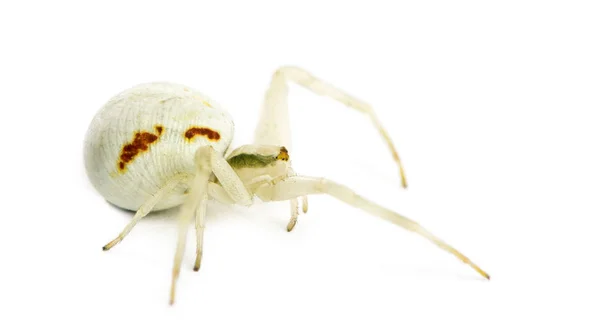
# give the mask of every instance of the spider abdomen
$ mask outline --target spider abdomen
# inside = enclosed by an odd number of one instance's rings
[[[119,207],[130,210],[136,210],[170,180],[180,175],[189,176],[193,174],[195,169],[193,159],[196,148],[205,145],[211,145],[217,152],[224,153],[232,141],[234,126],[231,116],[215,102],[199,92],[186,86],[172,83],[149,83],[135,86],[120,93],[109,100],[96,114],[87,131],[84,148],[84,157],[87,174],[92,184],[107,201]],[[159,210],[176,206],[182,203],[186,186],[182,185],[158,203],[154,209]]]

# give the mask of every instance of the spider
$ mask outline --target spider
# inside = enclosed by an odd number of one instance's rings
[[[201,93],[187,86],[166,82],[145,83],[130,88],[113,97],[97,112],[90,125],[85,139],[84,156],[86,171],[91,183],[107,201],[119,207],[136,212],[133,218],[117,237],[103,247],[106,252],[122,241],[141,219],[150,212],[180,206],[178,217],[178,240],[175,253],[170,292],[170,304],[174,304],[176,285],[180,272],[189,225],[195,215],[196,248],[195,271],[199,271],[202,257],[206,207],[210,198],[222,203],[250,206],[255,196],[264,201],[289,201],[292,214],[286,229],[290,232],[297,223],[300,199],[304,213],[308,210],[307,195],[326,194],[422,236],[469,265],[488,280],[490,276],[458,251],[413,221],[364,198],[345,186],[324,178],[296,175],[289,160],[290,130],[287,102],[288,89],[287,82],[294,82],[317,94],[327,96],[367,115],[386,143],[399,169],[402,186],[406,187],[406,178],[400,159],[388,134],[379,121],[370,105],[317,78],[303,69],[286,66],[278,69],[273,76],[265,97],[253,144],[243,145],[226,155],[233,137],[234,125],[232,118],[219,104]]]

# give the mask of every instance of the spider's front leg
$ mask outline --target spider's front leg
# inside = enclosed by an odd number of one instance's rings
[[[470,266],[486,279],[490,279],[489,275],[457,250],[442,240],[435,236],[417,223],[399,214],[372,202],[360,196],[346,186],[338,184],[324,178],[320,178],[301,176],[293,176],[275,183],[265,184],[255,190],[255,194],[264,201],[280,201],[292,199],[311,194],[327,194],[336,198],[346,203],[418,234],[424,237],[442,249],[452,254],[462,261]]]
[[[266,93],[261,115],[255,131],[254,145],[271,145],[284,146],[289,149],[291,148],[291,134],[287,100],[288,90],[287,82],[291,81],[319,95],[327,96],[340,102],[367,115],[388,146],[393,158],[398,166],[403,188],[408,187],[403,167],[396,149],[387,132],[379,121],[370,105],[317,78],[305,70],[295,67],[281,67],[274,74],[269,88]],[[288,231],[294,227],[298,209],[297,200],[290,199],[292,217],[288,226]],[[304,213],[308,210],[307,196],[302,196]]]

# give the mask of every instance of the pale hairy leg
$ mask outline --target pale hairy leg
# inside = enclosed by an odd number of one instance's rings
[[[176,291],[176,283],[179,277],[186,244],[186,239],[190,222],[195,213],[205,210],[200,207],[204,207],[209,189],[209,180],[212,173],[218,178],[221,185],[227,196],[235,203],[246,206],[252,204],[252,198],[245,186],[238,176],[225,159],[210,146],[206,146],[198,149],[194,158],[197,171],[192,181],[189,194],[185,201],[181,206],[178,223],[178,238],[172,273],[172,280],[170,294],[170,304],[174,304]],[[218,193],[218,189],[212,186],[211,190]],[[199,266],[198,252],[197,254],[196,264]]]
[[[299,213],[298,210],[298,198],[294,198],[290,200],[290,209],[291,217],[289,222],[287,226],[287,230],[288,232],[292,230],[295,226],[296,225]]]
[[[223,188],[232,200],[237,204],[247,206],[252,205],[252,197],[243,182],[229,164],[226,159],[219,154],[211,147],[207,147],[207,153],[196,153],[196,160],[197,164],[201,164],[201,162],[203,155],[209,155],[209,162],[212,172],[218,179]]]
[[[196,213],[195,221],[196,237],[197,244],[196,247],[196,258],[194,267],[194,271],[199,271],[201,264],[202,257],[203,253],[203,240],[205,225],[205,218],[208,199],[206,196],[201,202]],[[219,202],[225,204],[234,204],[234,201],[228,196],[226,192],[221,185],[213,182],[210,182],[208,186],[208,195]]]
[[[193,270],[195,271],[199,271],[201,263],[202,256],[203,250],[203,238],[205,225],[204,222],[206,213],[207,203],[208,199],[206,194],[201,201],[196,212],[195,222],[196,236],[197,245],[196,246],[196,257],[195,264]]]
[[[308,209],[308,197],[306,196],[302,196],[302,207],[303,213],[307,213]]]
[[[396,149],[389,135],[377,117],[372,107],[367,103],[314,76],[307,71],[297,67],[286,66],[278,69],[274,74],[269,88],[266,93],[260,118],[255,131],[255,144],[281,145],[291,149],[291,133],[287,100],[288,90],[287,82],[291,81],[319,95],[330,97],[354,109],[364,113],[370,118],[372,123],[378,131],[390,150],[392,156],[398,167],[402,185],[405,189],[407,185],[404,169]]]
[[[442,249],[452,254],[460,260],[470,266],[482,276],[489,279],[489,275],[467,257],[451,246],[428,231],[417,223],[401,215],[372,202],[360,196],[349,188],[345,186],[323,178],[300,176],[295,176],[273,184],[265,184],[258,188],[255,194],[264,201],[279,201],[288,200],[311,194],[327,194],[336,198],[350,205],[363,210],[373,215],[381,218],[422,236],[430,241]]]
[[[236,203],[229,197],[229,196],[222,186],[214,182],[210,182],[208,186],[208,191],[210,198],[215,200],[223,204],[232,205]]]
[[[105,251],[109,250],[117,244],[121,242],[131,231],[137,224],[140,220],[153,210],[157,203],[161,201],[164,197],[170,194],[185,178],[181,176],[178,176],[169,181],[160,189],[153,195],[139,208],[130,222],[122,231],[117,237],[103,247],[104,252]]]
[[[200,165],[200,166],[190,186],[190,191],[186,200],[182,205],[179,213],[178,226],[177,241],[172,272],[172,280],[170,294],[170,303],[171,305],[175,302],[176,287],[176,283],[179,277],[186,244],[188,230],[190,221],[195,213],[202,204],[202,202],[206,197],[210,175],[211,173],[209,165]],[[199,151],[203,149],[202,147]]]

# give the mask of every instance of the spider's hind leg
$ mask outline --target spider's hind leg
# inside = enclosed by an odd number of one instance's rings
[[[103,250],[107,251],[123,240],[137,224],[140,220],[153,210],[156,205],[163,199],[167,196],[183,181],[183,177],[177,177],[172,179],[168,182],[153,195],[148,199],[144,203],[136,212],[134,216],[130,222],[115,239],[103,246]]]

